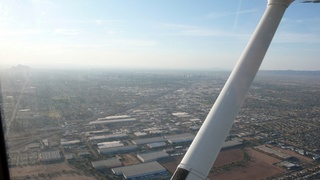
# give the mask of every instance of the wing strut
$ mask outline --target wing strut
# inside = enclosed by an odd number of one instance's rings
[[[171,180],[202,180],[206,179],[220,150],[223,143],[231,128],[235,118],[242,104],[246,94],[260,66],[279,24],[286,9],[294,0],[269,0],[264,14],[251,38],[226,83],[195,138],[184,157],[178,166]]]

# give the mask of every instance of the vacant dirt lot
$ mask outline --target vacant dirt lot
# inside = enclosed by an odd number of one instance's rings
[[[134,155],[130,154],[126,154],[122,156],[123,162],[122,160],[123,165],[130,165],[140,163],[140,162]]]
[[[281,173],[285,172],[285,170],[272,164],[282,161],[280,160],[249,148],[247,151],[251,158],[246,166],[242,167],[233,167],[228,171],[219,172],[215,173],[210,173],[209,176],[210,179],[219,179],[223,180],[228,179],[228,180],[243,179],[262,179]],[[233,162],[238,162],[244,159],[244,154],[243,150],[239,149],[230,149],[232,150],[227,150],[220,152],[214,165],[214,167],[221,167],[225,165],[230,164]],[[180,162],[183,156],[178,156],[180,157],[175,157],[173,161],[161,164],[172,173],[173,173]]]
[[[243,160],[244,156],[244,154],[243,150],[239,149],[231,149],[233,150],[228,150],[220,152],[214,164],[214,167],[220,167],[225,165],[230,164],[233,162],[237,162]]]
[[[63,175],[60,177],[56,177],[52,179],[56,180],[95,180],[95,178],[83,176],[75,175]]]
[[[226,179],[230,180],[243,179],[262,179],[281,173],[285,172],[285,170],[281,168],[274,165],[272,164],[279,162],[280,162],[280,160],[269,156],[257,151],[252,149],[248,149],[248,151],[251,157],[249,164],[244,167],[241,167],[235,168],[229,171],[226,171],[218,173],[210,173],[209,176],[210,179]]]
[[[40,173],[46,173],[59,172],[65,170],[65,171],[74,170],[62,162],[59,164],[39,165],[35,166],[27,166],[10,168],[10,173],[12,177],[17,176],[24,176],[31,175],[35,174],[36,175]]]
[[[218,167],[235,162],[241,161],[244,157],[244,154],[242,150],[240,149],[233,149],[231,150],[227,150],[220,152],[214,165],[214,167]],[[174,172],[176,168],[179,164],[183,157],[184,156],[176,156],[173,161],[164,163],[162,165],[168,170],[172,173]]]
[[[10,175],[13,179],[15,178],[29,176],[29,177],[38,176],[39,174],[43,174],[43,175],[47,174],[51,174],[53,176],[52,179],[63,180],[92,180],[95,178],[74,174],[64,174],[64,172],[72,171],[75,169],[70,168],[70,167],[63,163],[58,164],[41,165],[33,166],[27,166],[10,168]]]
[[[176,168],[179,164],[183,157],[184,156],[178,156],[174,158],[173,158],[171,162],[162,163],[162,164],[166,169],[172,173],[175,173],[173,172],[177,169]]]

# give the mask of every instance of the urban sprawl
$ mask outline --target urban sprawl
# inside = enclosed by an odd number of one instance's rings
[[[9,69],[1,70],[2,105],[4,114],[3,122],[5,129],[9,165],[12,179],[43,179],[48,178],[81,179],[169,179],[191,144],[228,77],[230,72],[226,72],[138,70],[39,70],[20,65]],[[320,72],[272,71],[260,71],[252,84],[240,111],[209,175],[209,179],[231,179],[235,178],[246,179],[320,179]]]

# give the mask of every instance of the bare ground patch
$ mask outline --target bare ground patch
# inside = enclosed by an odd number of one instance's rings
[[[126,155],[122,155],[123,162],[122,160],[123,165],[128,166],[126,165],[130,165],[140,163],[140,161],[132,154],[124,154]]]
[[[243,160],[244,156],[244,152],[240,149],[231,149],[233,150],[228,150],[220,152],[214,164],[214,167],[219,167],[236,162]]]
[[[286,171],[286,170],[272,164],[282,161],[280,160],[275,158],[257,151],[250,148],[247,150],[250,155],[251,159],[249,163],[245,166],[243,167],[234,168],[228,171],[221,172],[215,173],[210,173],[209,176],[210,179],[226,179],[230,180],[241,179],[262,179],[282,173]]]
[[[63,175],[60,177],[56,177],[52,179],[57,180],[95,180],[95,178],[91,177],[84,176],[74,175]]]
[[[93,180],[94,178],[83,175],[79,173],[74,169],[63,163],[59,163],[61,164],[56,164],[40,165],[30,166],[16,167],[10,168],[10,175],[12,179],[23,179],[26,177],[28,177],[32,179],[32,177],[37,177],[37,179],[46,178],[61,180]]]
[[[229,150],[225,150],[220,152],[214,165],[214,167],[218,167],[235,162],[241,161],[244,157],[244,154],[242,150],[240,149],[233,149]],[[169,162],[163,163],[162,164],[166,169],[172,173],[174,173],[174,172],[181,161],[183,157],[184,156],[177,156],[173,160]]]

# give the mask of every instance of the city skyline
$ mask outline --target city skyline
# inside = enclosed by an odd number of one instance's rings
[[[241,54],[265,10],[267,1],[203,1],[199,2],[185,1],[164,2],[160,1],[128,1],[124,2],[114,1],[45,1],[31,0],[29,1],[0,1],[0,41],[2,66],[6,67],[19,64],[35,67],[70,67],[81,68],[85,67],[118,68],[149,68],[172,69],[199,69],[208,70],[217,68],[231,70]],[[306,4],[296,1],[289,7],[284,16],[263,63],[260,69],[267,70],[320,70],[318,59],[320,44],[320,15],[318,14],[320,6],[316,4]]]

